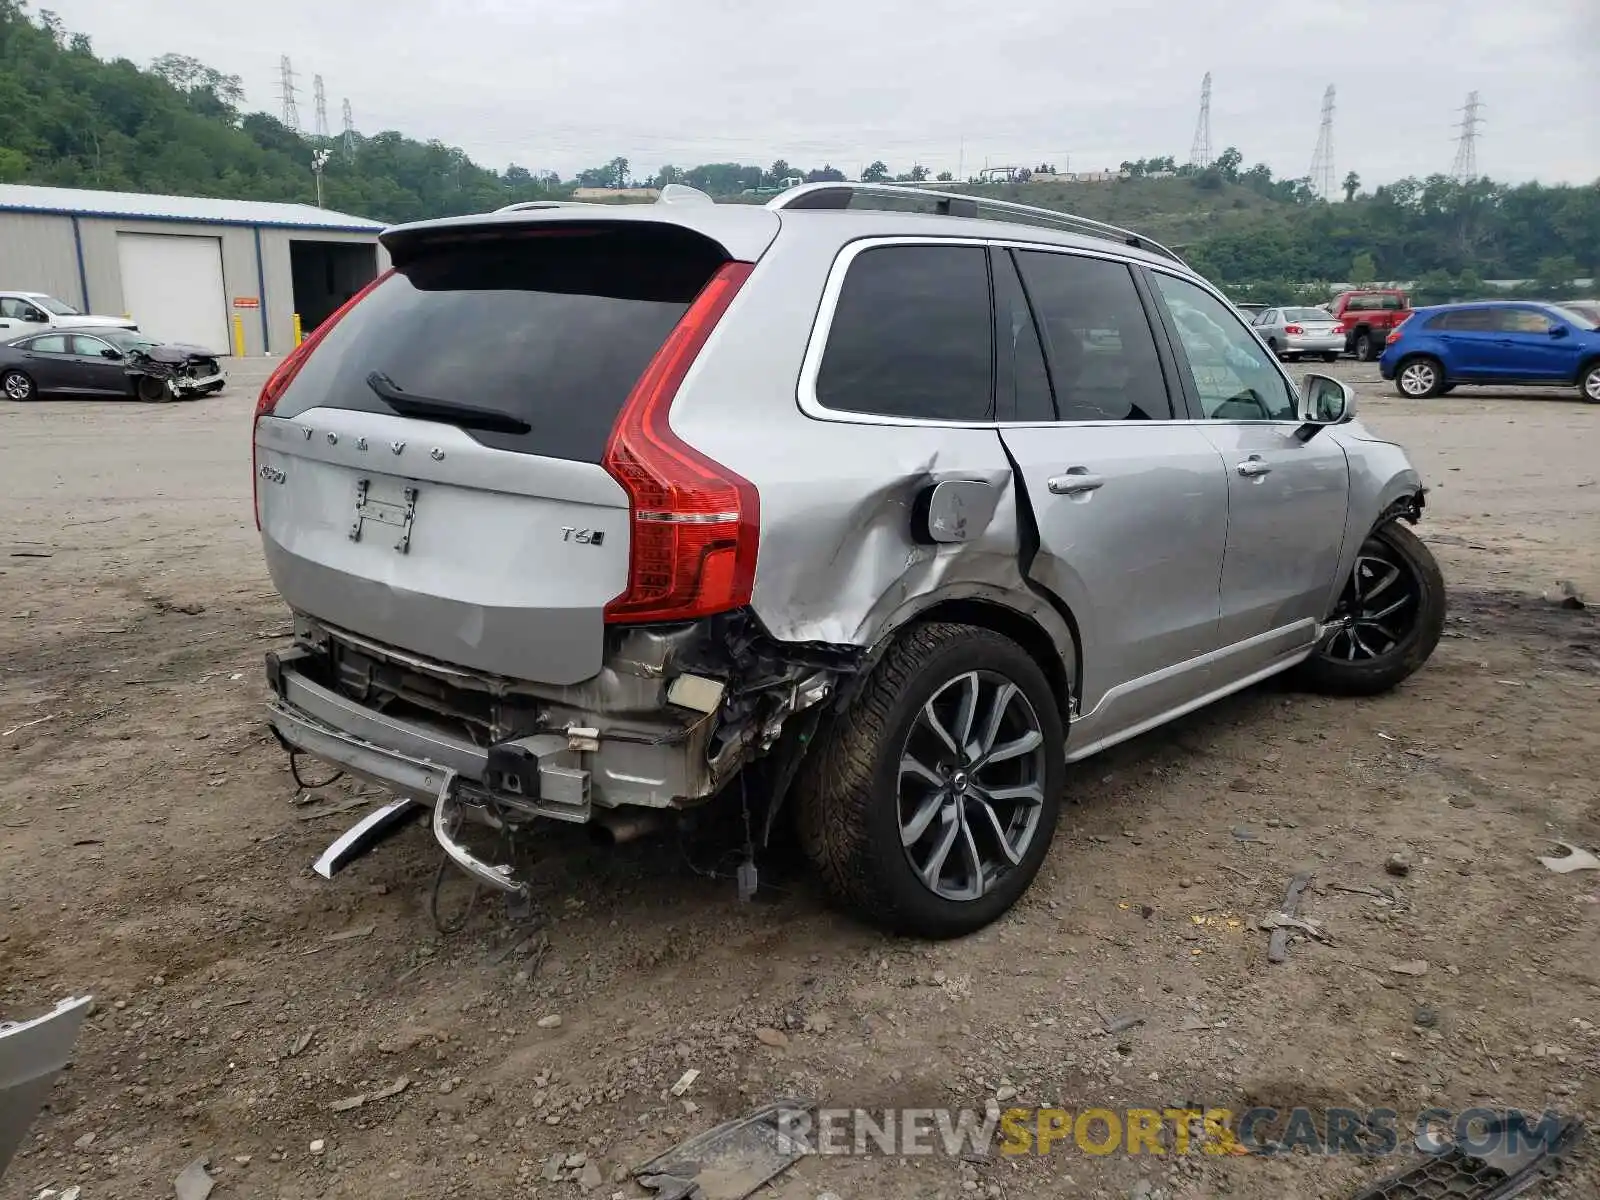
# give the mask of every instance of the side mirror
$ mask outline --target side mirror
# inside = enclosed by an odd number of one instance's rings
[[[1301,386],[1298,417],[1302,424],[1296,435],[1303,441],[1307,441],[1324,427],[1354,420],[1356,405],[1356,392],[1348,384],[1328,376],[1313,373],[1305,376]]]
[[[1551,327],[1548,335],[1552,338],[1564,338],[1569,336],[1569,331],[1566,326],[1557,324]]]
[[[23,314],[22,320],[32,323],[47,323],[48,318],[41,312],[37,310],[29,310]]]
[[[111,347],[107,347],[101,351],[101,355],[105,358],[113,360],[120,360],[123,356],[119,350]]]

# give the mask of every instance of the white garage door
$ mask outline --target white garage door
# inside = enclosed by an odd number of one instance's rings
[[[220,353],[229,353],[226,298],[223,280],[220,239],[211,237],[119,233],[118,246],[125,310],[137,321],[142,331],[162,340],[195,344]]]

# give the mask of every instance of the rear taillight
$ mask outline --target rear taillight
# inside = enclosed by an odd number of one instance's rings
[[[669,409],[680,385],[718,322],[753,269],[753,263],[728,262],[705,285],[630,392],[612,432],[601,464],[628,493],[632,513],[628,589],[605,606],[605,620],[610,623],[685,621],[748,604],[753,590],[759,530],[759,493],[750,482],[681,441],[669,426]]]
[[[1296,335],[1304,333],[1302,326],[1295,324],[1290,324],[1285,326],[1285,332],[1288,334],[1294,334]]]
[[[1404,325],[1411,315],[1408,313],[1400,318],[1386,336],[1385,341],[1385,345],[1391,345],[1398,341],[1402,333]]]
[[[392,268],[379,275],[319,324],[305,340],[281,361],[270,375],[263,386],[255,407],[252,425],[252,489],[256,499],[255,505],[256,525],[260,530],[259,498],[254,427],[262,417],[272,414],[278,401],[301,369],[312,350],[343,316],[369,293],[393,273]]]

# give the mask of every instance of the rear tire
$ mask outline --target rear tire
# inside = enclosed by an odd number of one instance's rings
[[[38,394],[36,385],[30,376],[20,370],[8,370],[0,378],[0,392],[3,392],[7,399],[16,402],[28,402],[36,399]]]
[[[1276,357],[1281,359],[1283,356],[1276,340],[1268,338],[1267,342],[1267,346],[1270,352]]]
[[[1368,362],[1372,361],[1378,356],[1374,352],[1375,340],[1368,331],[1362,330],[1356,334],[1354,342],[1354,354],[1359,361]]]
[[[801,843],[834,898],[863,919],[895,932],[938,939],[962,936],[988,925],[1012,907],[1033,881],[1048,851],[1059,813],[1065,770],[1063,722],[1052,689],[1038,664],[1016,643],[985,628],[942,622],[915,626],[891,645],[845,711],[820,730],[796,780]]]
[[[1580,393],[1583,400],[1588,403],[1595,404],[1600,404],[1600,362],[1596,362],[1587,366],[1579,381]]]
[[[1439,395],[1446,385],[1445,373],[1442,364],[1436,359],[1426,356],[1414,356],[1402,360],[1395,369],[1394,380],[1396,390],[1402,397],[1415,400],[1427,399]]]
[[[1340,356],[1337,352],[1327,352],[1321,356],[1324,362],[1332,363],[1337,362]]]
[[[1298,682],[1310,690],[1332,695],[1365,696],[1389,691],[1422,667],[1434,651],[1442,634],[1447,607],[1445,585],[1434,555],[1409,527],[1392,520],[1372,532],[1363,543],[1352,577],[1345,585],[1330,623],[1334,626],[1297,670]]]

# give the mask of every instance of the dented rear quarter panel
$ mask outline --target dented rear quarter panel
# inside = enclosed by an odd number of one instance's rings
[[[1039,617],[1019,569],[1018,505],[1010,463],[994,428],[843,423],[816,419],[801,411],[796,393],[824,285],[837,254],[851,239],[905,231],[905,217],[877,222],[865,214],[812,214],[788,221],[713,334],[681,388],[670,419],[678,435],[751,481],[760,492],[761,534],[752,608],[769,633],[778,640],[872,647],[892,628],[944,598],[981,598]],[[962,544],[920,545],[912,537],[912,508],[923,489],[946,480],[978,480],[993,489],[994,509],[986,524]],[[1056,618],[1053,638],[1066,638],[1065,624]]]

